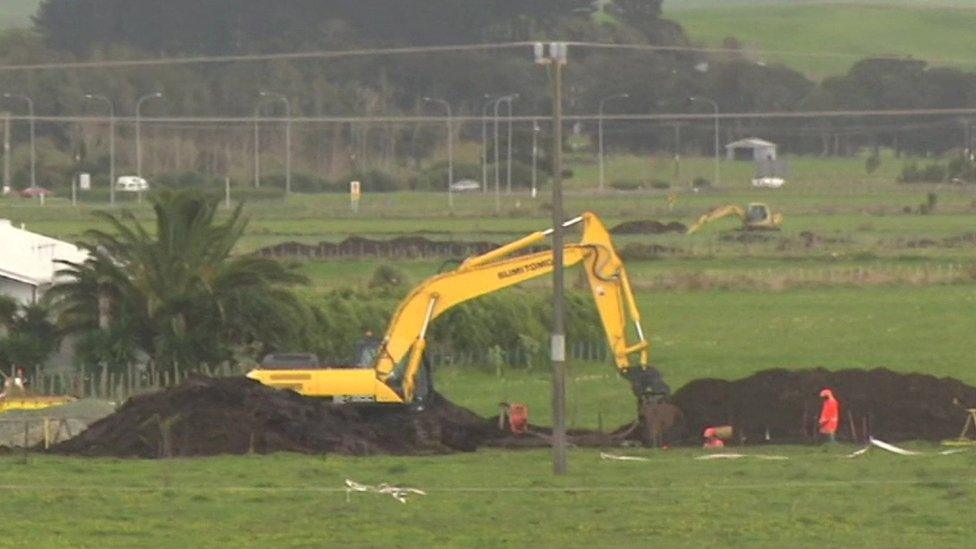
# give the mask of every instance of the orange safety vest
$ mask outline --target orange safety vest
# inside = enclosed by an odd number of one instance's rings
[[[826,397],[823,404],[819,420],[820,434],[831,434],[837,432],[839,421],[839,403],[834,396],[830,389],[825,389],[820,393],[822,397]]]

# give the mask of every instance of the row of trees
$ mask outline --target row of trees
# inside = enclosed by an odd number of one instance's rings
[[[46,0],[37,15],[35,29],[0,33],[0,65],[172,55],[225,54],[560,38],[614,44],[692,45],[679,25],[660,17],[660,1],[618,0],[596,18],[585,0],[479,1],[477,10],[458,0],[296,0],[272,3],[259,1]],[[30,94],[40,115],[105,114],[106,105],[84,98],[89,93],[103,94],[113,101],[119,114],[132,116],[137,98],[150,91],[163,91],[165,99],[145,104],[144,115],[211,116],[252,116],[264,89],[289,96],[294,116],[440,114],[422,100],[428,96],[449,100],[457,114],[481,115],[486,97],[518,93],[515,113],[543,113],[549,111],[547,75],[532,63],[530,51],[522,50],[359,57],[321,61],[287,61],[99,69],[24,71],[6,73],[2,91]],[[865,59],[847,73],[816,82],[785,66],[761,64],[744,51],[711,55],[687,52],[645,52],[575,48],[567,77],[567,100],[569,113],[595,113],[602,98],[622,92],[630,96],[607,104],[607,112],[658,113],[699,112],[707,106],[688,102],[692,94],[713,98],[725,112],[969,107],[976,99],[976,74],[948,68],[933,68],[918,60]],[[850,117],[842,119],[739,120],[724,124],[727,139],[755,134],[777,141],[787,152],[847,155],[864,146],[889,146],[911,154],[938,154],[963,143],[964,122],[946,118],[883,119]],[[335,178],[381,165],[415,171],[444,141],[443,125],[346,124],[296,126],[295,169]],[[170,125],[146,127],[146,147],[168,153],[152,155],[153,172],[187,170],[244,180],[253,145],[250,127],[183,127]],[[105,124],[40,124],[42,179],[60,181],[81,170],[106,176],[108,142]],[[644,125],[642,130],[614,136],[612,147],[634,151],[672,151],[672,127]],[[710,123],[702,122],[683,128],[684,149],[710,151]],[[282,127],[264,126],[265,149],[280,158]],[[131,166],[133,128],[120,126],[120,152]],[[458,127],[461,139],[480,140],[480,123]],[[17,171],[27,170],[27,151],[21,146],[14,150]],[[26,142],[27,124],[14,124],[15,142]],[[282,117],[281,105],[264,104],[263,114]],[[22,113],[22,104],[4,100],[2,108]],[[266,159],[267,172],[281,165]],[[741,46],[731,38],[726,45],[733,50]],[[594,136],[592,124],[582,129]]]

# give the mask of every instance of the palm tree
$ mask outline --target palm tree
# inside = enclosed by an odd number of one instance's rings
[[[58,273],[67,279],[48,293],[58,306],[60,323],[66,331],[85,334],[94,347],[102,347],[102,360],[112,360],[114,369],[131,362],[136,351],[145,352],[159,369],[186,370],[231,359],[234,349],[247,345],[259,350],[272,346],[299,331],[304,308],[287,287],[306,280],[300,273],[276,261],[251,255],[233,256],[233,250],[248,225],[240,204],[225,220],[216,220],[218,201],[196,191],[162,190],[151,198],[156,223],[150,231],[130,211],[117,215],[101,211],[96,214],[110,229],[86,231],[84,247],[91,256],[83,263],[69,263]],[[89,335],[94,331],[102,332],[101,336]]]
[[[35,369],[42,365],[57,350],[61,340],[61,335],[57,327],[51,319],[51,311],[44,303],[21,304],[7,296],[0,296],[0,350],[0,368],[7,369],[14,366],[22,367],[26,369]]]

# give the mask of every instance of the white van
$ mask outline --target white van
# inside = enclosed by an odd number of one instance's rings
[[[126,192],[144,192],[149,190],[149,184],[145,179],[137,176],[122,176],[118,178],[116,185],[116,190]]]

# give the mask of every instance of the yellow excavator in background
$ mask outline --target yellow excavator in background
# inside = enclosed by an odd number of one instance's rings
[[[708,223],[727,217],[736,217],[740,219],[743,230],[779,230],[784,220],[783,213],[773,213],[765,203],[750,203],[745,209],[737,205],[728,205],[717,207],[700,216],[696,222],[688,229],[687,234],[692,234]]]
[[[428,329],[432,321],[449,309],[463,302],[551,273],[555,265],[552,250],[520,255],[515,254],[542,241],[554,231],[550,229],[534,233],[484,254],[468,258],[457,269],[433,276],[414,289],[398,307],[382,340],[360,353],[359,365],[325,367],[299,362],[266,363],[246,375],[250,378],[273,387],[292,390],[307,396],[326,397],[341,402],[411,403],[422,400],[432,389],[429,371],[423,360]],[[582,237],[579,243],[564,245],[564,266],[583,265],[617,369],[630,383],[636,395],[645,400],[667,395],[670,391],[657,370],[649,365],[649,345],[642,328],[638,309],[628,275],[605,226],[595,214],[587,212],[565,223],[566,227],[582,223]],[[634,326],[632,334],[628,337],[629,324]]]

